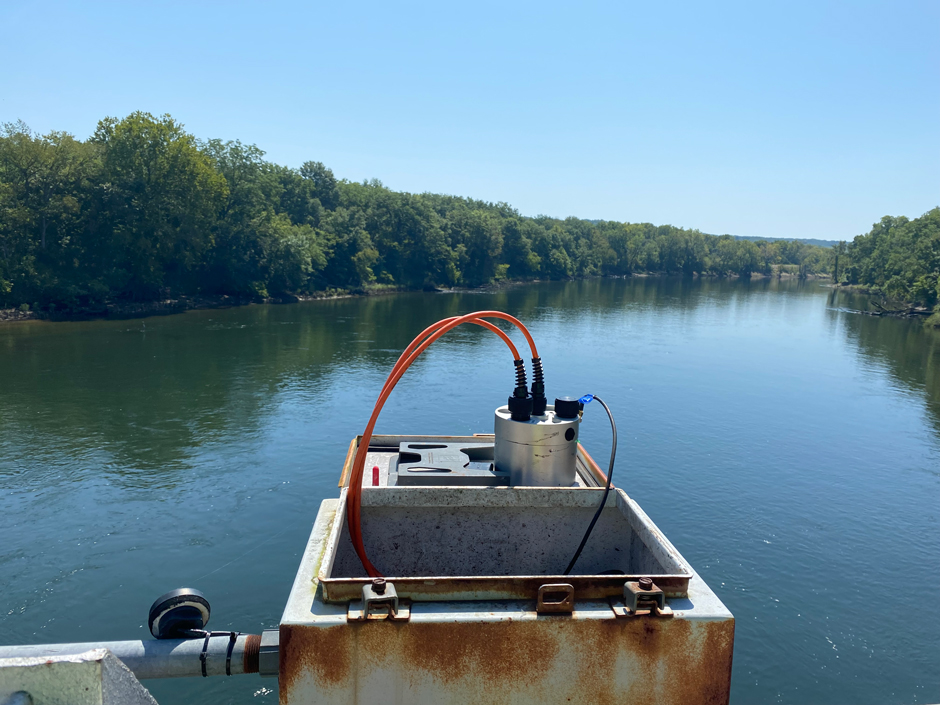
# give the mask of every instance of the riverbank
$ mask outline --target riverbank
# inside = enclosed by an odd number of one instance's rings
[[[487,292],[546,281],[541,279],[513,279],[503,280],[479,287],[456,287],[440,288],[434,287],[412,288],[389,285],[374,285],[363,288],[347,289],[330,289],[309,294],[262,298],[258,297],[228,295],[180,297],[150,302],[118,302],[92,307],[62,309],[34,310],[27,308],[0,309],[0,323],[36,320],[59,321],[73,321],[103,319],[127,319],[178,314],[189,310],[227,308],[256,304],[279,304],[313,300],[374,296],[417,291],[450,292]],[[631,274],[593,277],[584,277],[580,279],[621,279],[655,277],[675,277],[680,275],[661,272],[636,272]],[[798,279],[798,274],[776,271],[769,274],[751,273],[749,280],[771,279]],[[692,278],[720,279],[741,279],[739,275],[731,274],[724,277],[709,273],[694,273]],[[828,275],[808,274],[803,279],[829,279]]]
[[[882,316],[909,319],[923,319],[924,325],[935,328],[940,328],[940,313],[923,306],[917,306],[910,302],[894,300],[885,297],[880,290],[860,285],[844,284],[835,284],[833,288],[840,291],[873,297],[880,297],[880,302],[873,298],[869,299],[870,310],[853,309],[853,312],[871,316]]]
[[[260,298],[256,297],[219,295],[215,296],[181,297],[150,302],[120,302],[85,308],[36,311],[22,308],[0,309],[0,322],[12,322],[32,320],[67,321],[106,319],[127,319],[176,314],[189,310],[227,308],[257,304],[274,304],[293,303],[309,300],[346,298],[364,296],[375,296],[402,292],[408,290],[402,287],[378,286],[373,288],[352,290],[328,290],[307,295]]]

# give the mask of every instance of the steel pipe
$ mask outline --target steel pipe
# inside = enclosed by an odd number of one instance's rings
[[[107,649],[127,666],[139,680],[161,678],[194,677],[203,676],[201,655],[205,645],[205,638],[123,641],[11,646],[0,646],[0,658],[44,657],[82,653],[94,649]],[[230,674],[258,673],[261,636],[243,634],[238,636],[232,649],[230,663]],[[208,639],[205,663],[207,676],[226,675],[226,663],[230,640],[228,636],[213,636]]]

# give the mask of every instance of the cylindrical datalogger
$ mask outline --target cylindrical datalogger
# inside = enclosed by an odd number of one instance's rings
[[[569,487],[575,485],[577,448],[580,419],[580,405],[577,399],[555,399],[556,404],[547,406],[543,415],[532,416],[525,420],[514,420],[508,406],[499,407],[495,413],[495,437],[494,462],[497,469],[510,472],[510,486],[530,486]]]

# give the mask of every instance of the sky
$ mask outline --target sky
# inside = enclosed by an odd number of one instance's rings
[[[171,115],[199,138],[237,139],[258,145],[273,162],[295,167],[310,159],[324,162],[339,177],[353,181],[376,178],[397,191],[445,193],[510,204],[524,214],[677,225],[710,233],[793,238],[852,239],[885,215],[919,216],[940,203],[940,1],[925,2],[552,3],[255,2],[0,2],[0,122],[21,119],[35,131],[63,130],[85,139],[103,116],[122,117],[136,110]]]

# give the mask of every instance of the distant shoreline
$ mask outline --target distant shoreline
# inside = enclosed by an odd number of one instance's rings
[[[429,292],[443,293],[458,292],[483,292],[548,281],[584,281],[592,279],[620,279],[658,277],[675,277],[683,275],[658,272],[639,272],[628,275],[598,276],[558,280],[537,279],[507,280],[479,287],[413,288],[390,286],[370,287],[366,289],[332,290],[303,295],[267,298],[257,298],[227,295],[182,297],[150,302],[119,302],[86,309],[57,312],[10,309],[0,309],[0,324],[30,321],[67,322],[93,320],[123,320],[177,314],[192,310],[222,309],[252,305],[262,305],[294,303],[305,301],[380,296],[400,293]],[[750,280],[773,279],[797,279],[798,275],[785,272],[776,272],[771,274],[755,273],[750,276]],[[692,278],[720,279],[719,275],[695,273]],[[804,278],[814,280],[831,278],[827,275],[809,274]],[[737,274],[723,277],[729,279],[741,279]]]

